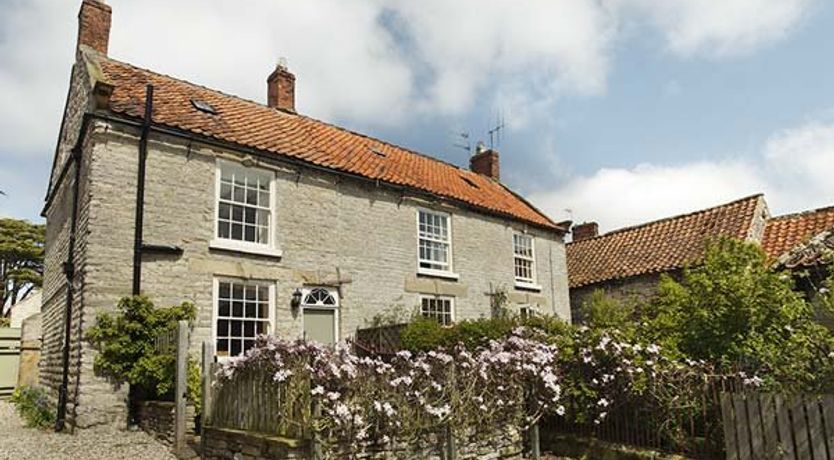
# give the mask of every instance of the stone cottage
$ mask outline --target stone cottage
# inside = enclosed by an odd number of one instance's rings
[[[93,352],[82,338],[98,313],[112,310],[121,297],[142,292],[160,306],[194,301],[199,311],[191,341],[195,353],[203,340],[214,342],[219,356],[235,356],[251,346],[256,335],[264,333],[330,342],[344,339],[377,314],[398,308],[432,317],[443,323],[488,316],[494,294],[506,292],[510,308],[532,308],[570,320],[563,225],[557,224],[500,182],[498,151],[478,149],[467,170],[399,146],[301,115],[295,104],[296,77],[283,64],[266,73],[266,104],[249,101],[112,59],[107,52],[112,9],[98,0],[84,0],[80,8],[77,51],[43,213],[48,222],[43,301],[44,342],[41,381],[59,398],[59,416],[66,406],[66,422],[78,427],[124,419],[124,394],[93,374]]]
[[[834,229],[834,207],[820,209],[775,217],[771,217],[763,195],[754,195],[714,207],[618,230],[599,235],[597,224],[592,222],[573,226],[573,241],[567,245],[571,308],[575,322],[580,320],[580,307],[590,294],[599,289],[616,298],[645,298],[654,294],[661,274],[678,275],[685,266],[698,262],[704,255],[705,242],[711,238],[726,236],[759,243],[774,264],[793,269],[810,269],[819,276],[823,271],[823,261],[819,256],[819,243],[807,250],[801,251],[809,242],[825,238],[818,236]]]

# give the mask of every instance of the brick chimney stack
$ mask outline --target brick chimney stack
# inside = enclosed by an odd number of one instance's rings
[[[598,236],[598,224],[595,222],[588,222],[573,226],[572,231],[573,236],[572,241],[575,242],[581,241],[593,238]]]
[[[109,37],[111,24],[111,8],[101,0],[83,0],[78,15],[78,24],[77,51],[82,45],[88,47],[106,56],[108,52]]]
[[[500,181],[499,153],[493,149],[489,149],[480,142],[476,147],[474,155],[470,159],[470,170],[479,174],[487,176],[497,181]]]
[[[295,113],[295,75],[288,70],[286,63],[283,59],[280,60],[275,69],[269,76],[267,80],[268,88],[267,104],[270,107]]]

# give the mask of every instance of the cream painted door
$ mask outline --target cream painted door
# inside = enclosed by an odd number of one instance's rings
[[[307,340],[314,340],[326,344],[332,344],[336,342],[336,310],[331,308],[327,309],[309,308],[304,308],[303,315],[303,319],[304,335]]]

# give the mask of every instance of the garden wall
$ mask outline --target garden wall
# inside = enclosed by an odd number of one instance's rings
[[[203,431],[203,460],[223,460],[236,458],[249,459],[312,459],[312,449],[309,442],[229,429],[206,427]],[[430,460],[442,460],[446,458],[445,452],[446,444],[435,436],[430,436],[421,443],[401,444],[383,447],[366,445],[358,452],[352,452],[348,446],[334,446],[330,451],[325,453],[325,458],[351,458],[371,460],[404,460],[416,458]],[[481,437],[464,441],[458,440],[456,444],[457,460],[521,460],[523,451],[522,438],[517,430],[507,430],[507,433],[500,433],[488,438]]]
[[[175,403],[167,401],[142,401],[137,403],[135,411],[138,423],[142,430],[168,445],[172,446],[174,441],[175,407]],[[194,406],[187,404],[186,417],[186,436],[194,436],[196,433],[196,426],[195,422],[196,412]]]

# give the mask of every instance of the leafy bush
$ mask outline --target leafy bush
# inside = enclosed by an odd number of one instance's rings
[[[27,426],[44,429],[51,427],[55,421],[55,413],[49,402],[46,392],[43,388],[37,387],[23,386],[15,389],[11,397],[11,401],[25,422]]]
[[[507,316],[466,320],[447,326],[440,325],[436,320],[417,315],[412,320],[402,332],[401,337],[403,348],[412,352],[427,351],[442,349],[450,349],[460,345],[470,349],[486,346],[493,340],[500,340],[510,335],[515,328],[522,326],[544,333],[551,339],[542,339],[548,342],[553,342],[569,332],[570,326],[559,318],[552,316],[535,316],[524,318]]]
[[[193,304],[186,302],[180,305],[167,308],[156,308],[148,298],[143,296],[134,296],[121,299],[118,305],[119,314],[106,313],[98,315],[96,323],[88,332],[87,338],[99,352],[94,361],[95,370],[100,374],[111,378],[120,383],[129,383],[134,396],[141,398],[156,398],[173,399],[176,358],[173,353],[158,354],[155,347],[155,339],[161,333],[176,327],[179,320],[193,321],[196,316],[196,310]],[[200,400],[199,366],[189,358],[189,379],[188,399],[197,405]]]
[[[772,270],[764,253],[759,246],[731,239],[721,239],[708,244],[703,265],[685,270],[680,281],[665,276],[659,285],[659,295],[649,306],[649,313],[644,320],[646,326],[642,332],[657,339],[664,347],[677,350],[684,356],[694,360],[704,360],[728,369],[738,367],[761,376],[768,386],[785,390],[821,391],[830,387],[834,373],[834,365],[831,358],[834,351],[834,335],[815,320],[814,307],[795,289],[791,274]]]

